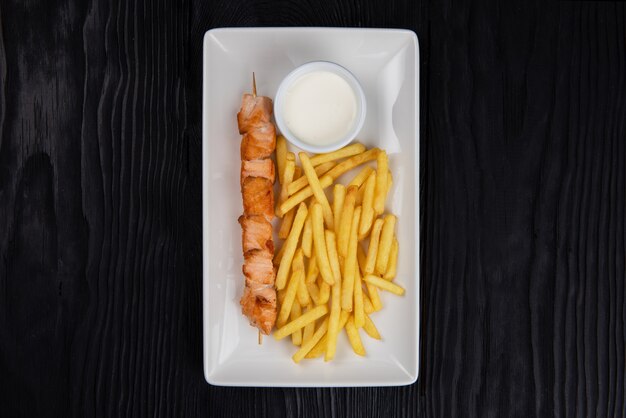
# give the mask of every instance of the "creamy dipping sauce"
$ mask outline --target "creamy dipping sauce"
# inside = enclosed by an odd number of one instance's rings
[[[294,81],[288,88],[285,95],[283,110],[283,115],[285,123],[292,134],[302,141],[314,145],[325,145],[332,144],[346,135],[354,125],[357,112],[357,100],[356,95],[351,86],[340,76],[328,71],[315,71],[304,75]]]

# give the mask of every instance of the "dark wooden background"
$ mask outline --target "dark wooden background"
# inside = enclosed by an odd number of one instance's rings
[[[273,417],[292,416],[321,417],[624,417],[626,413],[626,274],[625,270],[626,206],[626,3],[462,1],[289,0],[75,1],[0,0],[0,417]],[[201,352],[201,57],[203,33],[212,27],[272,25],[398,27],[416,31],[421,47],[422,162],[421,359],[419,382],[410,387],[351,389],[268,389],[211,387],[203,380]]]

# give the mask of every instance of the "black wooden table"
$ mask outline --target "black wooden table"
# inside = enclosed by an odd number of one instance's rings
[[[49,1],[1,0],[0,9],[0,417],[100,417],[107,416],[236,417],[329,416],[344,417],[625,417],[626,384],[626,247],[626,3],[506,2],[309,0]],[[421,361],[419,383],[409,387],[352,389],[253,389],[210,387],[203,379],[201,351],[201,51],[203,33],[212,27],[269,25],[396,27],[414,29],[421,44],[422,284]]]

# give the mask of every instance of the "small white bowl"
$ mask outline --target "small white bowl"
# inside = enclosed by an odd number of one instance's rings
[[[306,151],[314,153],[325,153],[334,151],[350,143],[357,135],[360,131],[365,121],[366,109],[366,101],[364,92],[359,82],[353,74],[345,68],[337,64],[326,61],[315,61],[307,63],[296,68],[287,75],[280,84],[275,97],[274,104],[274,114],[275,120],[282,135],[290,142],[296,146]],[[326,71],[331,72],[339,76],[346,81],[353,90],[355,94],[357,105],[357,113],[354,119],[353,125],[346,135],[329,144],[321,145],[316,145],[304,142],[297,138],[289,129],[283,118],[283,108],[285,95],[289,87],[298,79],[304,75],[315,71]]]

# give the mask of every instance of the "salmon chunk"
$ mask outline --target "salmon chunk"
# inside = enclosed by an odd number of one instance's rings
[[[242,139],[240,153],[241,151],[241,159],[248,161],[265,159],[270,157],[274,150],[276,145],[276,133],[274,125],[271,124],[255,128],[245,133]]]
[[[251,94],[244,94],[242,98],[242,105],[240,110],[237,115],[238,126],[240,135],[246,133],[253,129],[271,125],[271,117],[273,109],[273,102],[269,97],[259,96],[254,96]]]
[[[250,287],[244,288],[244,292],[240,302],[243,314],[249,318],[251,325],[255,326],[261,330],[265,335],[269,335],[277,317],[276,300],[276,292],[271,285],[258,288]]]
[[[242,184],[246,177],[260,177],[268,179],[273,185],[275,179],[275,167],[273,161],[268,158],[261,160],[252,160],[250,161],[242,160],[241,167],[241,180]]]
[[[268,179],[256,177],[249,177],[244,179],[242,188],[244,215],[263,215],[269,221],[272,219],[274,210],[274,199],[273,195],[272,184]]]
[[[244,263],[242,269],[243,273],[246,278],[246,285],[265,284],[273,285],[275,277],[274,267],[272,260],[273,258],[272,253],[267,250],[252,250],[244,255]]]
[[[242,246],[244,254],[254,250],[268,250],[273,253],[274,249],[272,237],[272,226],[263,215],[251,215],[249,216],[239,216],[239,222],[242,228]]]

